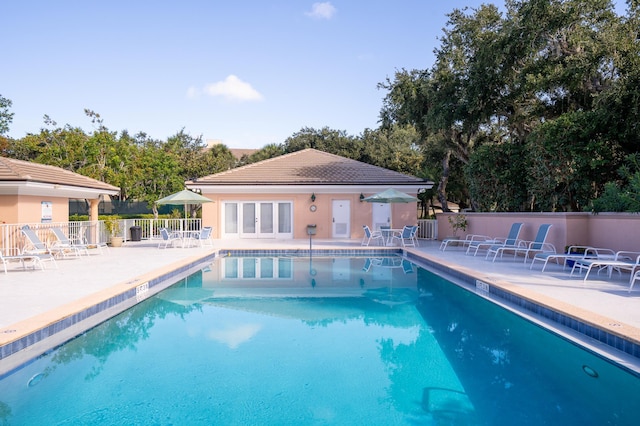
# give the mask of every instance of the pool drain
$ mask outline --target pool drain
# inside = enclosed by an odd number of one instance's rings
[[[29,381],[28,382],[28,387],[32,387],[36,385],[41,382],[44,377],[45,377],[43,373],[38,373],[31,377]]]
[[[590,367],[586,365],[583,365],[582,368],[585,373],[589,376],[593,378],[598,378],[599,375],[598,374],[595,370]]]

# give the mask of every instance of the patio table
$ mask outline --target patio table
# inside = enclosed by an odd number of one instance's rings
[[[386,228],[381,228],[380,230],[383,236],[384,244],[386,246],[391,246],[392,244],[392,240],[394,235],[399,235],[402,233],[402,229]]]

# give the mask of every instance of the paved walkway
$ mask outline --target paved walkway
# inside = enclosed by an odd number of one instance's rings
[[[276,241],[272,240],[240,240],[236,241],[214,241],[215,248],[182,248],[158,249],[156,244],[151,242],[129,243],[121,248],[111,248],[108,253],[75,259],[58,260],[58,269],[24,271],[12,265],[7,274],[0,273],[0,346],[20,334],[51,323],[82,303],[111,294],[155,274],[160,270],[166,271],[208,255],[214,250],[235,249],[309,249],[309,240]],[[569,270],[563,271],[560,266],[552,265],[542,274],[538,265],[531,270],[521,262],[509,258],[493,263],[481,257],[466,256],[461,249],[453,247],[445,252],[439,251],[439,241],[421,241],[421,247],[409,250],[427,258],[467,271],[485,281],[513,287],[546,304],[562,306],[578,317],[613,327],[618,332],[640,342],[640,284],[628,294],[628,273],[608,279],[605,274],[597,275],[585,282],[579,277],[569,277]],[[343,241],[313,240],[313,249],[351,249],[360,247],[360,240]]]

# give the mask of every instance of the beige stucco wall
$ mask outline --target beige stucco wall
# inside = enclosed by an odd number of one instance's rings
[[[7,223],[36,223],[41,221],[42,215],[42,207],[41,202],[46,201],[52,203],[52,222],[64,222],[68,221],[69,215],[69,198],[16,195],[3,195],[0,199],[0,221]]]
[[[293,239],[299,239],[308,238],[307,231],[307,224],[315,224],[317,233],[314,238],[325,239],[332,239],[332,201],[337,200],[349,200],[351,213],[350,228],[350,238],[362,238],[363,233],[362,225],[372,225],[372,207],[370,203],[360,201],[360,192],[355,194],[316,193],[316,201],[312,202],[310,197],[312,193],[288,194],[261,193],[239,195],[231,194],[202,194],[215,202],[203,204],[202,209],[203,226],[214,226],[213,238],[220,238],[222,226],[221,219],[221,210],[224,201],[287,201],[293,203]],[[400,228],[405,225],[415,225],[417,221],[417,209],[414,203],[392,204],[393,227]],[[313,203],[317,207],[316,212],[311,212],[310,208]]]
[[[464,213],[468,221],[468,227],[466,233],[458,233],[463,237],[468,234],[478,234],[496,237],[503,237],[507,235],[512,223],[521,221],[524,225],[519,238],[530,241],[534,238],[540,224],[549,223],[553,225],[546,240],[555,246],[557,251],[563,251],[567,245],[586,245],[609,248],[616,250],[623,250],[638,251],[640,246],[640,215],[623,213],[603,213],[596,215],[588,213]],[[456,213],[443,213],[437,215],[439,234],[439,240],[452,235],[452,230],[447,218]]]

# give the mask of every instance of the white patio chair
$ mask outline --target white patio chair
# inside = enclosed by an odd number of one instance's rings
[[[213,247],[213,241],[211,237],[213,228],[211,227],[204,227],[198,232],[192,232],[189,237],[189,247],[193,241],[201,246],[199,247],[203,247],[206,245]]]
[[[372,240],[373,241],[380,241],[382,246],[383,244],[384,246],[384,239],[382,234],[381,231],[373,231],[373,233],[367,225],[363,225],[364,233],[365,233],[361,244],[363,246],[369,246]]]
[[[413,237],[413,226],[404,226],[403,230],[399,234],[395,234],[392,238],[392,242],[395,240],[399,240],[399,241],[403,247],[408,246],[414,246],[415,248],[415,243]]]
[[[181,235],[177,233],[173,232],[169,232],[168,228],[160,228],[160,232],[162,239],[159,244],[157,248],[168,248],[169,246],[173,247],[174,243],[178,242],[182,245],[183,243],[183,239]]]

